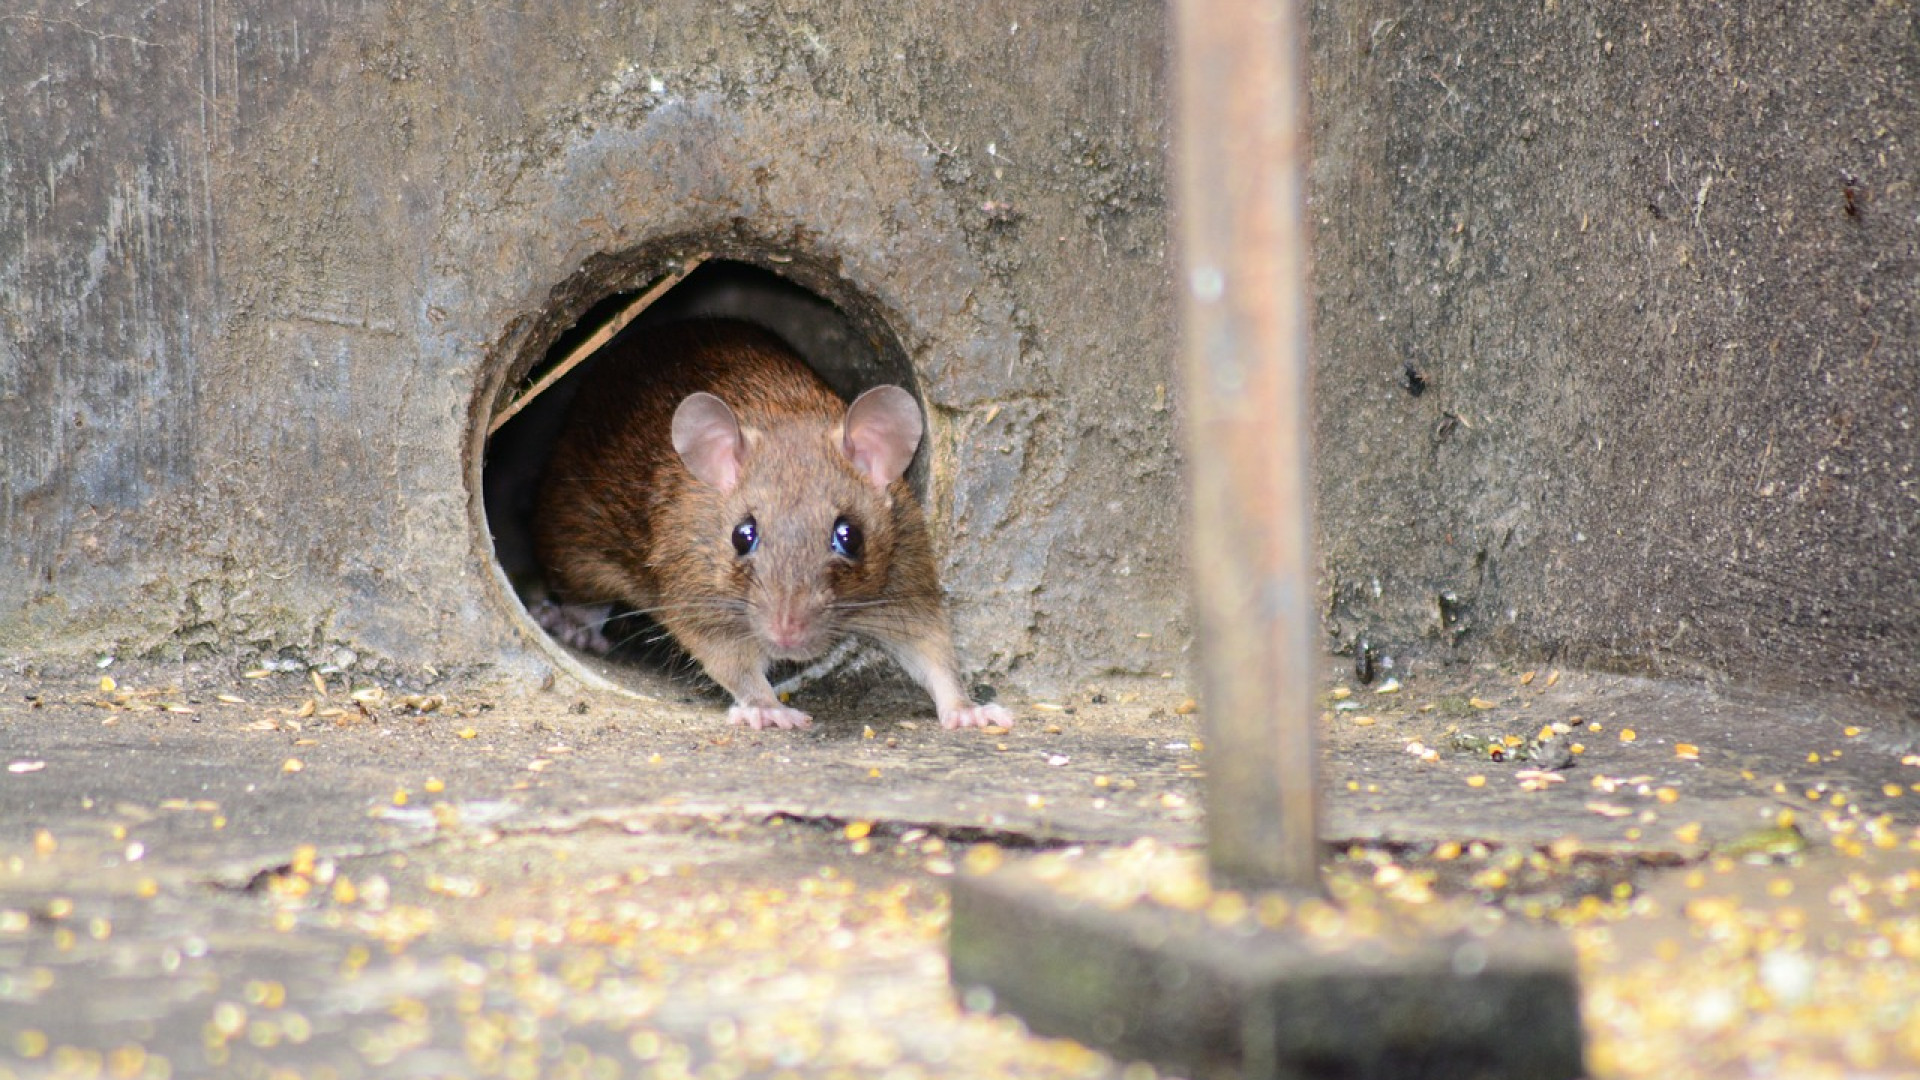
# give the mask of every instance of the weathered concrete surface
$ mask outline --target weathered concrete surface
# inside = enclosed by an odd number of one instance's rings
[[[356,945],[378,953],[396,928],[292,905],[299,935],[280,935],[280,895],[233,894],[239,882],[295,881],[302,844],[436,911],[429,964],[528,951],[461,904],[469,880],[500,904],[516,867],[559,857],[537,837],[800,819],[816,832],[864,819],[959,836],[1097,842],[1195,836],[1190,720],[1096,710],[1078,685],[1105,672],[1177,672],[1185,643],[1170,402],[1160,5],[644,5],[115,5],[27,1],[0,12],[0,759],[0,819],[9,823],[5,926],[33,978],[4,984],[96,1049],[119,1037],[70,1005],[92,988],[116,1024],[207,942],[238,965],[153,1022],[196,1053],[258,982],[286,978],[303,1005],[386,1034],[346,1045],[376,1070],[397,1047],[432,1072],[446,1042],[407,1043],[429,990],[436,1021],[459,1011],[465,969],[427,985],[403,957],[366,996],[327,997]],[[1798,11],[1549,4],[1508,11],[1327,1],[1313,6],[1322,530],[1336,643],[1367,635],[1384,658],[1554,654],[1847,691],[1882,709],[1920,698],[1915,662],[1915,342],[1915,16],[1910,6]],[[481,714],[475,668],[496,664],[529,693],[542,670],[476,529],[473,423],[504,379],[593,300],[694,246],[783,266],[862,305],[900,336],[933,410],[932,500],[969,659],[1016,692],[1058,693],[1080,713],[992,744],[886,725],[892,706],[862,699],[808,737],[744,736],[667,704],[601,723],[537,700]],[[1766,830],[1781,809],[1912,828],[1910,767],[1850,742],[1836,713],[1657,684],[1566,680],[1555,718],[1597,717],[1616,737],[1539,791],[1448,739],[1530,734],[1546,703],[1476,687],[1334,713],[1329,836],[1389,851],[1480,839],[1517,848],[1566,840],[1601,853],[1571,889],[1599,888]],[[290,655],[401,691],[448,692],[465,718],[354,708],[292,730],[303,689],[235,679],[253,655]],[[103,695],[43,659],[99,652],[201,658],[202,673],[114,674],[135,690],[183,681],[199,718],[58,702]],[[430,776],[466,827],[525,860],[496,860],[431,816]],[[551,917],[595,879],[554,872]],[[675,1020],[681,1043],[719,1038],[704,1014]],[[601,868],[643,857],[615,842],[579,856]],[[697,869],[712,852],[692,841],[662,864]],[[98,973],[144,963],[122,995]],[[912,1006],[945,992],[919,967]],[[917,1060],[969,1060],[964,1038]]]
[[[478,528],[475,420],[507,379],[594,301],[692,248],[770,261],[892,328],[933,410],[931,499],[968,662],[1019,689],[1049,691],[1102,672],[1180,672],[1184,617],[1165,232],[1163,26],[1160,5],[707,5],[396,8],[378,4],[66,5],[46,0],[0,14],[0,656],[287,654],[371,669],[544,671]],[[1920,696],[1915,418],[1920,196],[1913,185],[1917,16],[1901,3],[1803,12],[1552,3],[1522,10],[1324,0],[1311,6],[1317,249],[1319,511],[1331,640],[1401,660],[1527,654],[1848,692],[1898,712]]]
[[[251,679],[221,667],[118,665],[109,691],[91,670],[0,676],[0,1075],[59,1075],[120,1054],[104,1075],[237,1074],[283,1068],[348,1076],[499,1073],[671,1075],[674,1061],[816,1077],[918,1069],[920,1075],[1118,1076],[1115,1063],[958,1010],[947,984],[945,875],[1036,850],[1096,873],[1106,856],[1154,850],[1188,860],[1199,837],[1199,726],[1170,685],[1121,681],[1028,706],[1031,721],[1003,734],[942,732],[912,693],[803,701],[821,723],[807,733],[732,730],[720,704],[628,704],[451,678],[452,689],[327,675],[321,698],[304,670]],[[1920,770],[1875,745],[1888,732],[1779,706],[1620,677],[1482,670],[1464,679],[1413,678],[1398,693],[1333,699],[1328,731],[1328,882],[1354,921],[1378,904],[1353,890],[1421,888],[1472,907],[1487,927],[1592,911],[1580,976],[1598,1076],[1769,1075],[1764,1062],[1920,1064],[1920,1045],[1892,1037],[1920,982],[1920,923],[1911,912]],[[1833,1031],[1784,1013],[1692,1015],[1674,986],[1724,994],[1795,958],[1819,965],[1821,993],[1847,1006],[1902,992],[1901,1012],[1861,1011]],[[1492,761],[1475,745],[1580,716],[1585,747],[1559,781],[1529,791],[1524,763]],[[1740,914],[1810,929],[1773,938],[1700,923],[1687,912],[1744,874],[1759,906]],[[1161,898],[1182,874],[1155,872],[1122,888]],[[1777,829],[1781,810],[1798,812],[1797,832]],[[1878,865],[1841,855],[1861,846]]]
[[[304,672],[249,679],[184,666],[138,671],[119,666],[112,691],[85,673],[0,682],[0,1076],[44,1076],[113,1058],[107,1076],[236,1075],[289,1067],[306,1076],[519,1075],[674,1075],[715,1062],[735,1075],[881,1075],[900,1067],[925,1075],[1118,1076],[1117,1066],[1082,1048],[1028,1038],[1011,1022],[963,1014],[943,974],[944,883],[971,844],[995,840],[1011,849],[1194,834],[1198,786],[1191,717],[1176,715],[1167,688],[1110,686],[1111,700],[1002,732],[945,733],[912,697],[809,702],[821,722],[810,732],[753,733],[725,726],[724,707],[608,705],[570,695],[454,690],[426,714],[403,705],[404,688],[332,680],[321,698]]]
[[[1322,0],[1312,5],[1321,533],[1337,639],[1370,635],[1384,654],[1448,646],[1841,691],[1908,715],[1920,696],[1920,380],[1920,190],[1914,183],[1920,115],[1920,18],[1910,3],[1813,8],[1552,2],[1522,6]]]
[[[227,6],[12,4],[0,22],[0,294],[6,298],[0,356],[0,658],[112,651],[197,656],[235,649],[375,667],[542,671],[477,525],[473,418],[492,408],[500,383],[604,294],[637,286],[662,258],[701,249],[787,268],[884,322],[909,352],[933,422],[930,498],[969,662],[1038,689],[1105,669],[1158,673],[1175,665],[1183,640],[1171,413],[1167,406],[1159,5],[817,6],[674,4],[409,7],[263,2]]]

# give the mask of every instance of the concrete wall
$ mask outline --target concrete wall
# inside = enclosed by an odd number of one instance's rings
[[[504,381],[593,302],[695,246],[779,264],[863,305],[900,338],[934,411],[933,509],[971,660],[1031,690],[1120,671],[1183,671],[1182,527],[1170,383],[1162,7],[1152,2],[488,4],[72,4],[30,0],[0,21],[0,656],[350,649],[371,662],[538,669],[475,524],[473,425]],[[1920,160],[1920,26],[1912,2],[1836,5],[1475,4],[1311,2],[1321,528],[1331,645],[1370,641],[1384,658],[1537,657],[1833,689],[1900,712],[1920,698]]]
[[[1347,642],[1370,632],[1383,650],[1449,647],[1838,690],[1912,716],[1920,699],[1920,151],[1920,29],[1913,4],[1402,4],[1323,0],[1312,4],[1318,265],[1320,493],[1334,632]]]
[[[1162,390],[1172,338],[1166,289],[1161,12],[1157,3],[656,3],[102,3],[27,0],[0,19],[0,659],[122,651],[219,655],[290,651],[312,659],[539,671],[476,523],[474,423],[507,378],[603,294],[636,287],[664,258],[698,249],[786,266],[866,305],[905,345],[933,415],[932,501],[966,654],[975,665],[1034,690],[1115,670],[1174,670],[1183,640],[1173,419]]]

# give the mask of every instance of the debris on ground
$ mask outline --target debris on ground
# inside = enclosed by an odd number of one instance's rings
[[[726,728],[722,709],[460,683],[410,684],[298,669],[221,672],[120,666],[110,675],[7,677],[0,691],[0,946],[0,1075],[177,1076],[218,1070],[296,1075],[890,1075],[1152,1076],[1148,1071],[955,1003],[945,975],[946,879],[1005,863],[1026,865],[1101,904],[1152,903],[1337,936],[1436,919],[1497,935],[1512,927],[1563,927],[1578,948],[1591,1069],[1600,1077],[1819,1075],[1913,1072],[1920,1061],[1920,759],[1861,719],[1678,684],[1546,670],[1398,671],[1391,692],[1334,685],[1325,696],[1327,901],[1285,904],[1213,890],[1199,860],[1205,709],[1161,680],[1116,681],[1050,699],[1007,731],[945,733],[905,695],[835,698],[816,731],[767,733]]]

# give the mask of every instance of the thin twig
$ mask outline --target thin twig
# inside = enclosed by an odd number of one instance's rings
[[[707,252],[686,259],[679,270],[668,273],[628,305],[597,331],[571,351],[568,356],[531,387],[494,416],[488,430],[489,437],[542,393],[597,351],[668,291],[677,285],[710,256]]]

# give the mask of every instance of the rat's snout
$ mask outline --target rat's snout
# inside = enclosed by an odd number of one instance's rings
[[[769,640],[776,646],[782,649],[792,649],[804,644],[809,635],[809,628],[805,619],[796,612],[784,611],[772,614],[768,619],[767,628]]]
[[[802,597],[771,598],[761,609],[760,630],[775,656],[781,659],[806,659],[818,652],[820,645],[819,620],[815,611]]]

